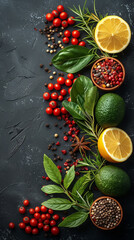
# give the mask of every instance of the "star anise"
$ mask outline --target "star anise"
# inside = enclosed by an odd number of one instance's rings
[[[91,143],[83,140],[85,139],[84,135],[81,139],[79,137],[75,135],[75,137],[74,137],[76,141],[76,142],[71,145],[73,148],[74,146],[73,152],[72,150],[73,153],[79,150],[81,150],[85,155],[85,150],[90,150],[90,148],[86,146]]]

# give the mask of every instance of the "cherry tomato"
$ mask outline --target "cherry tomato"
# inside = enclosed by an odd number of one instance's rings
[[[54,91],[51,95],[51,98],[55,100],[58,98],[58,94],[55,92]]]
[[[71,36],[71,32],[68,30],[67,29],[64,33],[65,38],[66,37],[70,37]]]
[[[67,86],[71,86],[72,85],[72,81],[70,79],[66,79],[65,82],[66,87]]]
[[[29,204],[29,200],[24,200],[23,203],[24,206],[28,206]]]
[[[55,116],[59,116],[60,114],[60,108],[55,108],[53,112],[54,117]],[[49,214],[45,214],[47,215],[47,217],[46,215],[47,219],[50,214],[48,215]]]
[[[12,222],[9,223],[9,228],[12,229],[16,228],[15,227],[15,224]]]
[[[34,215],[34,218],[39,219],[40,219],[40,213],[36,212]]]
[[[61,89],[61,85],[57,83],[55,84],[54,85],[55,90],[60,90]]]
[[[45,225],[43,228],[44,231],[47,232],[51,229],[50,228],[49,225]]]
[[[68,102],[71,102],[71,97],[69,97],[68,100]]]
[[[46,218],[46,214],[42,214],[41,217],[42,220],[45,220]]]
[[[65,78],[61,77],[60,76],[57,80],[57,83],[61,85],[65,83]]]
[[[49,102],[49,106],[52,108],[56,108],[57,104],[57,102],[52,100],[52,101]]]
[[[74,79],[74,75],[72,73],[68,73],[70,74],[67,74],[67,78],[73,80]]]
[[[55,220],[51,220],[50,222],[50,226],[55,226],[56,225],[56,221]]]
[[[61,95],[65,96],[67,93],[68,92],[64,89],[63,88],[60,92]]]
[[[57,8],[58,12],[63,12],[64,10],[64,9],[63,5],[58,5]]]
[[[33,226],[37,226],[38,223],[36,219],[34,218],[33,217],[30,221],[30,225]]]
[[[26,226],[25,223],[21,222],[20,224],[19,222],[19,228],[21,229],[25,229]]]
[[[85,47],[86,43],[83,41],[82,40],[79,44],[79,46],[81,46]]]
[[[39,223],[42,223],[43,221],[40,217],[38,220]]]
[[[43,95],[43,97],[45,100],[49,100],[50,98],[50,94],[47,92],[46,91]]]
[[[47,208],[43,205],[41,207],[41,212],[47,212]]]
[[[58,100],[61,101],[63,100],[63,96],[61,95],[59,95]]]
[[[72,38],[71,42],[73,46],[74,45],[77,45],[78,43],[78,39],[76,38]]]
[[[38,227],[39,229],[43,228],[43,223],[38,223]]]
[[[61,109],[61,113],[63,114],[67,114],[68,112],[63,106]],[[55,220],[56,220],[56,219],[55,218]]]
[[[47,13],[46,16],[47,21],[51,21],[50,22],[54,19],[54,17],[52,13]]]
[[[62,42],[66,44],[69,43],[69,38],[67,37],[64,37],[62,40],[64,41]]]
[[[29,211],[30,214],[34,214],[35,212],[36,211],[32,208],[30,208]]]
[[[66,28],[68,26],[68,22],[65,20],[63,20],[61,24],[62,24],[62,27]]]
[[[64,20],[65,19],[67,19],[68,15],[66,12],[61,12],[60,14],[60,18]]]
[[[71,86],[68,90],[69,95],[70,93],[72,88]]]
[[[33,228],[32,230],[32,234],[35,235],[37,235],[39,232],[38,228]]]
[[[53,112],[52,108],[48,107],[46,109],[46,113],[49,115],[51,115]]]
[[[58,235],[60,231],[59,232],[59,228],[55,226],[56,227],[52,227],[51,230],[52,235]]]
[[[26,224],[28,224],[30,220],[30,218],[26,216],[23,218],[23,222]]]
[[[49,214],[53,214],[54,211],[52,209],[48,209],[48,212]]]
[[[25,207],[20,207],[19,209],[19,213],[24,214],[26,211]]]
[[[76,77],[73,81],[73,84],[77,79]]]
[[[75,38],[79,38],[80,34],[81,33],[77,30],[73,30],[72,32],[72,36]]]
[[[48,225],[50,221],[48,220],[50,219],[46,219],[44,222],[44,224]]]
[[[53,214],[53,218],[54,220],[58,220],[59,219],[59,215],[55,214],[54,216]]]
[[[29,234],[32,232],[32,228],[30,226],[26,226],[25,231],[28,235]]]
[[[74,25],[75,21],[73,19],[75,18],[71,16],[72,17],[67,18],[69,19],[67,20],[69,25]]]
[[[48,89],[51,90],[53,90],[54,86],[52,83],[49,83],[48,85]]]
[[[59,27],[61,24],[61,20],[59,18],[55,18],[53,21],[53,25],[56,27]]]
[[[53,17],[58,17],[59,15],[58,11],[57,10],[53,10],[52,13]]]

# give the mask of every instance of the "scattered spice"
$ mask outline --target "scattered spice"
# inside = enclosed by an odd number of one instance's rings
[[[80,138],[78,136],[74,135],[74,137],[76,141],[76,143],[74,143],[70,146],[74,147],[73,151],[71,152],[74,153],[79,150],[81,150],[85,155],[85,150],[90,150],[90,148],[86,146],[91,143],[86,141],[84,142],[85,137],[83,136],[80,141]]]

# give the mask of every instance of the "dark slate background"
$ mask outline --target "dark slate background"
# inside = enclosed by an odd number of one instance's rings
[[[1,164],[0,173],[0,240],[27,240],[32,238],[41,239],[45,239],[43,233],[37,236],[28,236],[16,226],[16,230],[9,231],[8,224],[11,220],[17,225],[22,218],[18,212],[18,208],[24,199],[29,199],[32,208],[47,199],[40,189],[45,182],[41,179],[44,174],[42,160],[44,152],[53,158],[53,153],[47,150],[48,144],[52,142],[54,133],[58,132],[62,143],[60,150],[63,148],[64,144],[62,140],[63,136],[63,130],[58,130],[54,127],[55,117],[50,117],[45,114],[45,109],[48,104],[43,102],[42,95],[45,90],[44,83],[50,81],[46,72],[38,67],[41,62],[48,68],[52,56],[46,53],[47,46],[44,44],[45,38],[39,34],[39,32],[34,31],[34,27],[43,28],[45,13],[50,12],[60,4],[64,4],[65,9],[74,5],[78,6],[78,4],[83,5],[84,1],[80,0],[68,0],[64,1],[46,0],[0,0],[0,58],[1,62],[0,67],[0,157]],[[132,32],[132,40],[128,47],[124,52],[120,54],[119,58],[124,64],[126,71],[126,76],[125,81],[121,88],[117,91],[125,100],[127,109],[125,118],[121,126],[130,136],[134,141],[134,125],[133,121],[134,111],[134,89],[133,78],[134,54],[133,50],[134,44],[133,30],[134,20],[134,3],[130,0],[101,0],[103,1],[96,0],[97,10],[104,14],[114,14],[123,17],[130,25]],[[116,239],[132,239],[134,231],[134,223],[133,219],[134,211],[134,199],[133,194],[134,170],[133,155],[128,161],[120,165],[127,171],[131,178],[132,182],[132,188],[129,194],[122,198],[118,199],[122,205],[124,210],[124,218],[122,224],[115,231],[102,231],[95,228],[89,220],[82,226],[76,229],[62,229],[60,235],[56,239],[63,240],[77,240]],[[87,6],[93,11],[93,1],[89,0]],[[90,70],[85,70],[83,74],[90,76]],[[44,126],[48,122],[51,124],[49,129]],[[70,143],[66,143],[66,148],[68,147]],[[67,10],[68,14],[71,11]],[[54,67],[51,67],[54,71]]]

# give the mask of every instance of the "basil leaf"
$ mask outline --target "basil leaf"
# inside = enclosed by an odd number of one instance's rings
[[[65,188],[67,189],[70,185],[74,179],[75,177],[75,173],[74,166],[72,166],[68,171],[66,175],[65,176],[63,183]]]
[[[77,227],[86,221],[88,217],[89,213],[85,212],[78,212],[74,213],[66,217],[58,226],[61,227],[67,227],[72,228]]]
[[[96,104],[99,97],[99,93],[97,88],[98,87],[94,86],[92,87],[86,91],[85,95],[85,99],[84,108],[87,114],[91,115],[92,117],[94,114],[94,108]]]
[[[78,179],[74,185],[72,191],[73,198],[78,199],[76,200],[80,199],[77,193],[78,191],[81,196],[89,184],[88,181],[86,184],[85,182],[87,178],[87,177],[88,176],[84,175]]]
[[[41,189],[42,191],[48,194],[59,193],[64,193],[64,190],[60,187],[56,185],[45,185],[47,186],[43,186]]]
[[[87,203],[89,207],[90,206],[91,206],[93,202],[93,196],[94,196],[92,192],[91,191],[87,191],[84,195],[83,197]]]
[[[90,50],[88,48],[79,46],[69,46],[60,51],[53,57],[52,62],[55,67],[60,70],[69,73],[75,73],[81,70],[82,69],[93,59],[94,55],[92,54],[90,54]]]
[[[48,177],[54,182],[58,184],[60,184],[62,180],[62,177],[60,172],[57,167],[49,157],[45,154],[44,155],[44,160],[43,162],[44,168],[46,172]]]
[[[62,103],[63,107],[71,114],[73,118],[81,120],[85,120],[85,118],[82,111],[80,109],[79,105],[73,102],[69,102],[66,100],[65,99]]]
[[[86,91],[92,87],[93,85],[92,81],[90,80],[91,79],[83,75],[81,75],[81,76],[77,78],[77,79],[74,83],[71,90],[70,94],[71,98],[71,101],[77,103],[77,98],[79,94],[83,100],[85,99],[85,95]]]
[[[71,208],[73,204],[73,202],[72,204],[69,200],[61,198],[52,198],[42,203],[42,205],[47,206],[45,207],[50,208],[54,210],[66,210]]]

